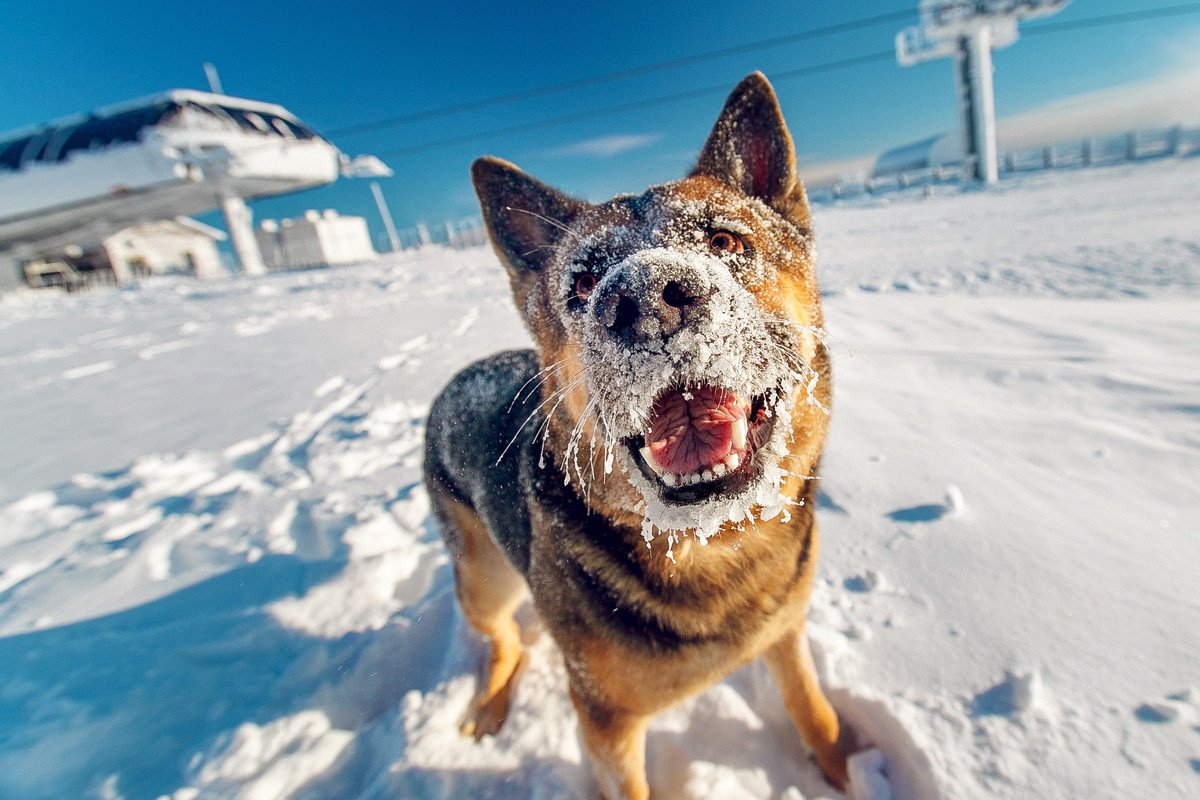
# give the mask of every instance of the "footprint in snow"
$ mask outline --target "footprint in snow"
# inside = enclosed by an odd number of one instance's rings
[[[1176,708],[1166,703],[1158,702],[1154,703],[1143,703],[1134,710],[1135,717],[1143,722],[1154,724],[1162,724],[1174,721],[1178,718],[1179,712]]]
[[[1194,720],[1200,715],[1200,693],[1193,689],[1184,689],[1167,695],[1163,700],[1143,703],[1134,710],[1134,717],[1143,722],[1153,724],[1164,724],[1174,722],[1181,719]]]
[[[896,522],[915,523],[926,523],[936,521],[948,515],[957,515],[963,513],[965,509],[965,503],[960,489],[954,485],[949,485],[946,490],[944,502],[937,504],[926,504],[898,509],[889,513],[888,517]]]
[[[1036,670],[1028,673],[1006,672],[1004,679],[990,688],[976,695],[971,703],[971,715],[976,718],[988,716],[1014,717],[1039,706],[1043,703],[1045,691],[1041,676]]]
[[[869,593],[881,588],[884,584],[882,576],[876,572],[868,570],[862,574],[848,577],[843,582],[843,586],[849,591],[857,593]]]

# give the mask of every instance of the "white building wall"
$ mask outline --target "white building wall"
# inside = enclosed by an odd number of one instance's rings
[[[330,210],[322,214],[310,210],[303,218],[281,221],[277,236],[279,257],[274,267],[295,269],[346,264],[374,259],[378,256],[371,242],[366,220],[361,217],[343,217]],[[260,229],[260,242],[268,235],[267,231]]]
[[[221,277],[225,274],[213,237],[171,222],[149,224],[121,231],[103,242],[118,280],[123,282],[132,278],[132,265],[139,262],[153,273],[192,272],[199,278]]]
[[[281,259],[280,268],[299,269],[323,265],[323,256],[319,236],[315,227],[306,220],[284,220],[279,231],[280,251]]]
[[[332,265],[359,262],[375,258],[377,254],[371,242],[366,220],[361,217],[327,216],[318,221],[317,228],[325,258],[325,262]]]

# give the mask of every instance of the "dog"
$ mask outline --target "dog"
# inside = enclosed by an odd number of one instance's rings
[[[525,658],[515,612],[528,596],[564,657],[571,698],[601,795],[608,800],[648,799],[644,737],[651,717],[762,655],[779,687],[787,710],[829,782],[844,788],[847,756],[844,729],[818,682],[804,628],[817,557],[816,476],[828,425],[830,382],[808,200],[796,172],[793,143],[772,86],[756,72],[734,88],[688,177],[595,205],[571,198],[495,157],[480,158],[471,169],[489,237],[507,273],[514,301],[537,349],[504,352],[473,364],[455,376],[430,407],[424,466],[432,510],[452,558],[457,596],[466,619],[491,645],[482,678],[461,730],[477,739],[500,730]]]

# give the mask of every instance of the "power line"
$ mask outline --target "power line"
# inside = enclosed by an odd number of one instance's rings
[[[727,93],[729,84],[721,84],[546,119],[533,121],[425,143],[382,151],[379,156],[400,156],[413,155],[518,133],[526,132],[684,101],[700,97]],[[1024,35],[1061,32],[1108,25],[1126,24],[1147,20],[1200,12],[1200,2],[1092,17],[1065,22],[1031,26],[1023,30]],[[772,81],[777,82],[885,61],[895,57],[891,49],[776,73],[770,76]],[[603,80],[608,76],[595,76],[584,80]]]
[[[705,96],[728,93],[729,83],[722,84],[605,107],[588,111],[504,127],[422,144],[382,151],[376,155],[383,156],[413,155],[496,137],[535,130],[617,114],[624,112],[674,103]],[[888,50],[781,72],[770,76],[772,81],[777,82],[893,59],[894,51]]]
[[[789,34],[675,58],[650,64],[499,95],[337,128],[324,132],[327,137],[349,136],[509,104],[523,100],[560,93],[579,88],[587,87],[726,57],[867,28],[914,17],[916,10],[911,8],[889,12]]]
[[[1063,32],[1075,30],[1178,16],[1200,12],[1200,3],[1187,3],[1174,6],[1105,15],[1070,21],[1032,25],[1022,31],[1024,36]]]

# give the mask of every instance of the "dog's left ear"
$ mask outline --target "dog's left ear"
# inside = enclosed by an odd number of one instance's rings
[[[797,177],[793,142],[772,86],[762,72],[755,72],[743,79],[732,91],[705,144],[692,175],[704,175],[717,179],[751,197],[758,198],[802,228],[808,228],[808,205],[803,186]]]

